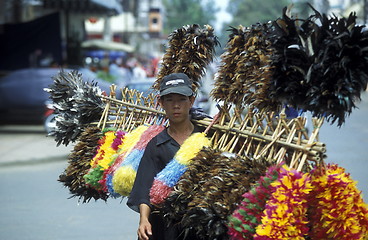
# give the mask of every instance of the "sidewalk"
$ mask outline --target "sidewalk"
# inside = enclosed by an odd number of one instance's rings
[[[48,137],[42,125],[0,125],[0,166],[5,166],[21,164],[31,164],[41,162],[64,160],[66,161],[69,154],[73,148],[73,144],[69,144],[68,146],[61,145],[57,147],[56,142],[52,137]]]

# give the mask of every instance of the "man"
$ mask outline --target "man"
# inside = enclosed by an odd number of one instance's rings
[[[159,210],[150,204],[149,192],[155,176],[168,164],[185,140],[194,132],[200,132],[200,129],[191,122],[189,112],[193,105],[195,100],[195,95],[192,89],[192,83],[188,76],[183,73],[173,73],[163,78],[160,85],[159,102],[160,106],[165,110],[170,125],[149,142],[146,148],[138,169],[136,179],[127,203],[130,208],[140,213],[139,227],[137,232],[139,240],[170,240],[181,239],[184,237],[179,227],[175,226],[167,227]]]

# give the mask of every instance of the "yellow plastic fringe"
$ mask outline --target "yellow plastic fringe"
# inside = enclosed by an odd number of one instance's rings
[[[206,136],[206,134],[202,132],[203,133],[195,133],[186,139],[178,151],[175,156],[175,158],[179,163],[184,165],[187,166],[191,161],[203,147],[207,147],[210,146],[211,142]]]
[[[114,190],[116,192],[123,196],[128,196],[130,193],[132,189],[135,179],[136,175],[136,171],[130,165],[126,165],[119,168],[115,171],[112,181]]]
[[[113,131],[109,131],[105,133],[105,140],[98,150],[97,154],[94,157],[90,162],[91,167],[95,167],[97,164],[99,165],[104,169],[105,169],[109,166],[104,166],[107,164],[103,163],[107,161],[107,159],[110,160],[111,156],[116,153],[114,149],[111,148],[111,146],[115,138],[115,132]]]
[[[133,149],[136,144],[140,139],[140,138],[144,131],[148,129],[149,125],[140,125],[131,132],[126,134],[124,139],[123,144],[119,146],[118,154],[120,155],[123,154],[126,156],[127,156],[129,152]]]

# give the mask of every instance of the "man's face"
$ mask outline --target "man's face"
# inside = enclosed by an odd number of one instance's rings
[[[164,109],[169,120],[174,123],[177,122],[181,122],[187,120],[189,116],[189,111],[193,104],[195,98],[173,93],[174,94],[169,94],[164,96],[160,98],[159,102],[162,108]]]

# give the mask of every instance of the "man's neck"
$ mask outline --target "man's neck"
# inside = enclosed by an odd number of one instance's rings
[[[170,125],[168,129],[168,134],[177,141],[180,145],[190,136],[194,129],[194,126],[191,121],[189,121],[179,124],[171,124],[170,122]]]

